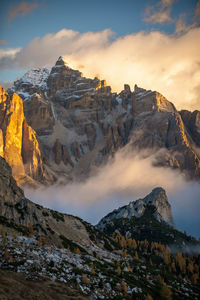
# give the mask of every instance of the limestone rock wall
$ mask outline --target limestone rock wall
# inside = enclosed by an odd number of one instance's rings
[[[33,178],[38,180],[42,180],[43,176],[43,169],[40,150],[39,149],[39,145],[34,130],[27,124],[24,116],[23,105],[22,99],[14,92],[11,96],[0,86],[0,152],[2,157],[4,157],[12,169],[13,175],[16,179],[27,175]]]

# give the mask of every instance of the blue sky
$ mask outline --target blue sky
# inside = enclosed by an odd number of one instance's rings
[[[1,22],[0,38],[8,43],[3,47],[23,47],[35,37],[42,37],[48,33],[54,33],[64,28],[76,30],[82,33],[89,31],[100,31],[108,28],[115,32],[117,36],[121,36],[136,32],[143,30],[147,31],[158,30],[173,34],[175,25],[173,21],[160,24],[158,23],[147,22],[144,20],[146,8],[149,6],[155,7],[160,1],[152,0],[144,0],[140,1],[128,0],[104,0],[100,1],[88,0],[78,0],[74,1],[62,0],[54,1],[50,0],[36,1],[25,1],[30,5],[35,4],[39,6],[31,8],[24,16],[17,15],[11,19],[9,17],[9,11],[13,10],[24,1],[16,0],[6,1],[8,0],[1,0],[0,18]],[[193,13],[198,0],[175,0],[171,8],[171,14],[173,20],[177,19],[180,14],[184,14],[188,23],[192,22]]]
[[[62,0],[55,1],[51,0],[1,0],[0,21],[0,83],[7,88],[7,83],[13,81],[27,70],[33,67],[52,66],[60,55],[65,56],[72,66],[81,70],[85,76],[93,76],[97,75],[106,80],[117,91],[122,88],[124,82],[131,84],[137,83],[145,88],[156,89],[165,95],[181,108],[199,108],[199,100],[200,89],[199,85],[200,41],[200,0],[104,0],[100,1],[90,0],[78,0],[74,1]]]

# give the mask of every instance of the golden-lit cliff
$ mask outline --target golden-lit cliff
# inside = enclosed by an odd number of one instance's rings
[[[0,86],[0,156],[4,157],[12,169],[13,175],[17,180],[17,181],[21,183],[28,180],[29,176],[34,179],[41,180],[43,176],[43,169],[41,157],[41,154],[35,132],[27,123],[24,115],[22,99],[14,92],[11,96]]]

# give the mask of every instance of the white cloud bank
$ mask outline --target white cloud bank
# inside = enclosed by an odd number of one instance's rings
[[[105,30],[100,32],[94,32],[80,33],[72,30],[64,29],[54,34],[47,34],[42,39],[38,38],[33,39],[28,45],[20,50],[16,49],[7,53],[0,52],[0,69],[25,68],[47,65],[53,65],[60,55],[65,56],[70,66],[81,70],[85,76],[98,76],[107,81],[115,91],[120,91],[123,87],[123,83],[129,83],[133,87],[135,83],[145,88],[159,91],[177,106],[178,110],[182,108],[191,110],[200,108],[200,28],[193,28],[181,36],[169,35],[159,32],[139,32],[114,39],[114,33],[109,30]]]
[[[66,186],[52,186],[48,188],[33,190],[25,190],[26,196],[33,201],[54,209],[71,214],[76,215],[94,224],[95,224],[105,215],[114,209],[129,203],[130,201],[145,197],[154,188],[158,186],[165,188],[169,197],[173,209],[175,220],[179,229],[186,230],[191,234],[200,235],[200,222],[199,218],[200,208],[198,195],[200,195],[200,185],[186,182],[183,176],[177,171],[166,168],[153,167],[153,163],[155,158],[154,155],[147,156],[130,153],[125,150],[121,150],[116,154],[114,159],[104,167],[95,175],[91,177],[84,182],[78,183],[73,183]]]

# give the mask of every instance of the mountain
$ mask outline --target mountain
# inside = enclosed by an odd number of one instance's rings
[[[120,209],[116,213],[111,213],[113,219],[103,230],[109,234],[103,233],[93,226],[78,218],[45,208],[26,199],[22,190],[17,185],[11,173],[11,169],[4,158],[0,157],[0,279],[0,293],[5,300],[16,298],[23,299],[59,299],[109,299],[138,299],[145,300],[149,294],[156,300],[162,299],[163,289],[167,295],[172,295],[174,299],[197,299],[200,290],[199,281],[199,268],[200,256],[196,254],[199,244],[195,239],[177,231],[165,222],[172,222],[171,210],[166,197],[165,191],[161,188],[156,188],[149,195],[133,204]],[[176,253],[170,252],[171,241],[173,241],[172,249]],[[8,285],[12,285],[12,289],[8,289]],[[180,250],[187,252],[181,254]]]
[[[46,242],[50,244],[58,245],[63,244],[74,248],[78,243],[79,247],[98,246],[104,247],[105,244],[112,248],[112,241],[94,227],[86,222],[77,217],[65,214],[46,208],[34,203],[26,198],[22,189],[18,187],[15,180],[12,176],[11,169],[5,160],[0,156],[0,228],[8,234],[18,234],[29,235],[31,229],[34,233],[36,238],[42,237],[45,238]]]
[[[89,224],[75,217],[60,213],[35,204],[24,197],[23,191],[19,188],[11,174],[11,169],[4,159],[0,157],[0,292],[1,298],[6,300],[15,299],[75,299],[139,299],[144,300],[151,295],[155,300],[164,299],[198,299],[200,289],[199,280],[199,268],[200,258],[197,254],[199,243],[194,239],[174,230],[173,235],[169,228],[167,242],[161,237],[166,237],[163,226],[168,226],[161,218],[171,222],[171,212],[164,190],[160,188],[153,190],[151,194],[140,201],[147,205],[142,216],[137,218],[129,213],[128,218],[124,218],[121,227],[116,226],[115,231],[110,237]],[[157,236],[162,241],[156,242],[149,231],[146,235],[148,239],[137,239],[137,234],[133,235],[137,240],[131,237],[132,229],[130,222],[135,218],[139,220],[145,217],[150,229],[154,226],[153,216],[160,227],[161,238]],[[171,252],[168,245],[173,238],[175,253]],[[175,246],[179,246],[181,240],[182,248],[186,253],[177,252]],[[136,232],[145,229],[142,222]],[[121,229],[128,227],[129,234]],[[188,241],[193,250],[187,248]],[[135,209],[140,206],[138,201]],[[123,217],[125,212],[122,207]],[[127,211],[131,208],[127,205]],[[153,206],[156,210],[152,211]]]
[[[110,213],[106,216],[98,223],[97,227],[102,230],[110,223],[112,223],[112,220],[115,219],[125,218],[130,219],[133,217],[139,218],[144,215],[149,208],[149,207],[153,206],[154,207],[154,211],[153,216],[156,220],[161,221],[163,221],[171,225],[173,224],[173,220],[172,216],[171,207],[168,201],[166,193],[164,189],[162,188],[155,188],[154,190],[143,199],[139,199],[135,201],[130,202],[129,204],[114,210],[114,211]]]
[[[82,179],[89,175],[94,168],[101,166],[121,148],[128,146],[133,153],[144,150],[151,153],[155,153],[156,157],[155,165],[173,168],[185,173],[188,178],[199,180],[200,174],[200,159],[198,151],[200,123],[198,110],[192,113],[185,111],[178,112],[173,104],[158,92],[140,88],[135,85],[133,92],[126,83],[123,90],[118,94],[111,91],[111,87],[106,85],[106,81],[96,78],[92,79],[83,77],[82,73],[69,67],[64,58],[60,57],[51,71],[45,68],[32,70],[26,73],[21,79],[17,80],[8,92],[11,98],[13,93],[17,93],[23,100],[24,112],[27,122],[35,131],[39,142],[43,165],[51,180],[71,181],[75,178]]]
[[[119,232],[124,236],[129,238],[133,238],[137,240],[146,240],[149,242],[160,242],[173,248],[180,249],[190,249],[191,245],[199,244],[192,238],[175,229],[171,208],[165,190],[159,187],[152,190],[145,198],[130,202],[129,204],[114,210],[114,211],[103,217],[97,225],[98,229],[111,236]]]

